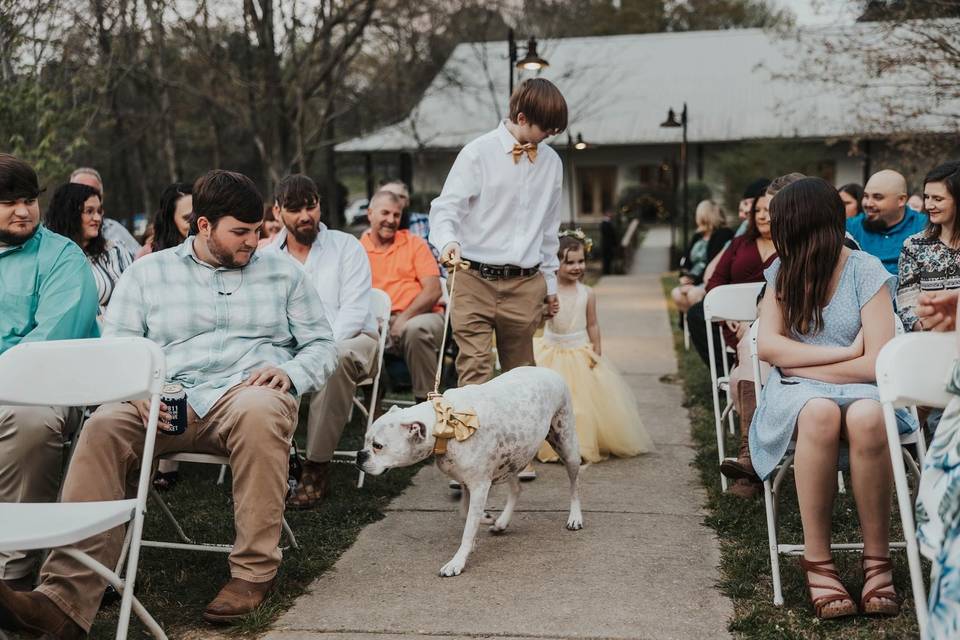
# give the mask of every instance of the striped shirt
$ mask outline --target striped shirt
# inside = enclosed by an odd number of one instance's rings
[[[318,390],[334,370],[338,359],[336,347],[318,294],[295,263],[279,253],[254,254],[246,266],[239,269],[215,268],[197,259],[193,249],[194,236],[177,247],[150,254],[131,264],[117,285],[106,315],[104,336],[144,336],[159,344],[166,358],[167,379],[184,385],[191,406],[201,419],[229,389],[246,379],[253,370],[266,366],[278,366],[291,378],[294,395]]]
[[[97,288],[99,300],[99,311],[98,315],[102,316],[105,312],[117,283],[121,275],[132,262],[130,254],[121,246],[112,242],[108,241],[106,251],[97,257],[86,255],[91,265],[94,278]]]

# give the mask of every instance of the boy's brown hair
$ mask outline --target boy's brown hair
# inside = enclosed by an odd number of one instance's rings
[[[509,102],[509,117],[512,122],[517,123],[518,114],[523,113],[529,123],[537,126],[545,132],[556,134],[566,129],[568,122],[568,113],[566,101],[557,87],[548,80],[540,78],[526,79],[514,90]]]

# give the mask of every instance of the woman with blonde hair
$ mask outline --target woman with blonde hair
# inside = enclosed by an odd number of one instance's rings
[[[734,232],[726,226],[726,219],[720,206],[712,200],[703,200],[698,205],[695,212],[696,232],[681,263],[680,285],[672,290],[672,297],[679,310],[684,313],[693,305],[702,300],[705,294],[704,283],[704,273],[708,264],[718,255],[733,237]]]

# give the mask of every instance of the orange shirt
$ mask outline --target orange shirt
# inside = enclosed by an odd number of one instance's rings
[[[377,249],[372,242],[369,229],[361,237],[361,242],[367,253],[371,265],[372,279],[372,286],[384,291],[390,296],[392,303],[392,313],[399,313],[405,310],[422,291],[421,279],[432,276],[439,277],[439,268],[431,250],[424,239],[411,235],[408,230],[398,230],[393,244],[384,249]],[[444,308],[440,305],[435,305],[433,312],[441,312]]]

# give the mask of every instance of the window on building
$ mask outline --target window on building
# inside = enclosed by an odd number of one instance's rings
[[[601,215],[605,212],[613,211],[615,203],[617,169],[615,166],[583,167],[576,167],[578,179],[579,205],[580,215]]]

